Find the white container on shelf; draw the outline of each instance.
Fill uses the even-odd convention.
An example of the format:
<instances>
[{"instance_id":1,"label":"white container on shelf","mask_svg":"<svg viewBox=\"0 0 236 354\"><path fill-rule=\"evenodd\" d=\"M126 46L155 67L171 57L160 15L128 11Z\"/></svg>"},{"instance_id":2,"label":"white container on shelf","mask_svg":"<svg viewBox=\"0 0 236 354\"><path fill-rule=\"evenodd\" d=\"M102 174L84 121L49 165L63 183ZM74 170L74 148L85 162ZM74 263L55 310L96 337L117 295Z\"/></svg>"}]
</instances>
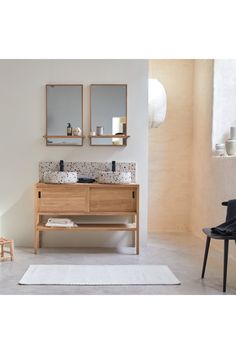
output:
<instances>
[{"instance_id":1,"label":"white container on shelf","mask_svg":"<svg viewBox=\"0 0 236 354\"><path fill-rule=\"evenodd\" d=\"M225 144L223 143L219 144L216 144L215 146L215 150L216 156L225 156Z\"/></svg>"},{"instance_id":2,"label":"white container on shelf","mask_svg":"<svg viewBox=\"0 0 236 354\"><path fill-rule=\"evenodd\" d=\"M236 155L236 139L228 139L225 143L226 151L229 156L232 156Z\"/></svg>"},{"instance_id":3,"label":"white container on shelf","mask_svg":"<svg viewBox=\"0 0 236 354\"><path fill-rule=\"evenodd\" d=\"M72 128L72 134L75 136L80 136L82 132L80 128L81 127L74 127L76 128Z\"/></svg>"},{"instance_id":4,"label":"white container on shelf","mask_svg":"<svg viewBox=\"0 0 236 354\"><path fill-rule=\"evenodd\" d=\"M96 134L99 135L103 135L104 134L104 130L103 126L97 126L96 129Z\"/></svg>"},{"instance_id":5,"label":"white container on shelf","mask_svg":"<svg viewBox=\"0 0 236 354\"><path fill-rule=\"evenodd\" d=\"M230 138L231 140L235 140L236 138L236 126L232 126L231 128L230 126Z\"/></svg>"}]
</instances>

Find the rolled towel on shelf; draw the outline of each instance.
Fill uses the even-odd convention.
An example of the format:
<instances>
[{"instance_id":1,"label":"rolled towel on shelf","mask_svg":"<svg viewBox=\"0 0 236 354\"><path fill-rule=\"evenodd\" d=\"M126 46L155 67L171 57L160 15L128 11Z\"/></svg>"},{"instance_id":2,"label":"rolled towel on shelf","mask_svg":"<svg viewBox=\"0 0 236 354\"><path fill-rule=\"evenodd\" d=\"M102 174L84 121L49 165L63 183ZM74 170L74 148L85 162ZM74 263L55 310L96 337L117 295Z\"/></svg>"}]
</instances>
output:
<instances>
[{"instance_id":1,"label":"rolled towel on shelf","mask_svg":"<svg viewBox=\"0 0 236 354\"><path fill-rule=\"evenodd\" d=\"M71 220L67 218L66 219L60 218L49 218L46 224L47 227L69 227L67 228L73 227L77 227L77 224L75 223Z\"/></svg>"},{"instance_id":2,"label":"rolled towel on shelf","mask_svg":"<svg viewBox=\"0 0 236 354\"><path fill-rule=\"evenodd\" d=\"M72 222L72 220L68 218L49 218L48 221L50 223L64 224L62 225L67 224L68 224Z\"/></svg>"},{"instance_id":3,"label":"rolled towel on shelf","mask_svg":"<svg viewBox=\"0 0 236 354\"><path fill-rule=\"evenodd\" d=\"M67 224L63 224L57 223L59 224L55 223L51 223L47 222L46 225L48 227L63 227L61 228L65 227L63 228L78 227L76 226L78 225L73 222Z\"/></svg>"}]
</instances>

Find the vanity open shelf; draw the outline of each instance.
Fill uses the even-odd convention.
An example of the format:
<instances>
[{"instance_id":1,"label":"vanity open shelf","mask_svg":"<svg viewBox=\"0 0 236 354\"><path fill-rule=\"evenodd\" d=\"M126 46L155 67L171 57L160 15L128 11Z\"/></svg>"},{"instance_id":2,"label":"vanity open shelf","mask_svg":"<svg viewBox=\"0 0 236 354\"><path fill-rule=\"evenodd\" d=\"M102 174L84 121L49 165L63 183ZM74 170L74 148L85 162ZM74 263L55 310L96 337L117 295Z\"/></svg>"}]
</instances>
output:
<instances>
[{"instance_id":1,"label":"vanity open shelf","mask_svg":"<svg viewBox=\"0 0 236 354\"><path fill-rule=\"evenodd\" d=\"M41 246L42 232L51 231L77 232L96 231L128 231L133 233L133 242L136 250L136 254L139 254L139 184L121 184L117 185L111 184L55 184L37 183L35 187L35 254ZM64 227L46 226L43 219L47 216L55 216L59 217L68 216L76 217L77 216L89 216L88 221L78 221L77 226L71 227ZM109 221L109 216L129 216L130 221L126 222ZM90 216L102 216L103 222L95 222Z\"/></svg>"},{"instance_id":2,"label":"vanity open shelf","mask_svg":"<svg viewBox=\"0 0 236 354\"><path fill-rule=\"evenodd\" d=\"M50 227L44 225L46 224L38 224L37 227L39 231L80 231L85 230L92 231L96 230L97 231L136 231L137 229L136 224L134 223L126 223L128 224L122 223L116 223L118 224L112 223L82 223L75 227L54 227L56 226Z\"/></svg>"}]
</instances>

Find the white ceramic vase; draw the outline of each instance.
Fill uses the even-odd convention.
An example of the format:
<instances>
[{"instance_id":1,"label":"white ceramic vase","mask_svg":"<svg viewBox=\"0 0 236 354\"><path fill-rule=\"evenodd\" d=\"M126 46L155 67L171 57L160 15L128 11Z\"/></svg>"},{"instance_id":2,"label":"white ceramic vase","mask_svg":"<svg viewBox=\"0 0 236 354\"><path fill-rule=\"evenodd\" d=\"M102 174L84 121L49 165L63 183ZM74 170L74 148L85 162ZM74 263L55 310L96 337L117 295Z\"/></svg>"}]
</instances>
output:
<instances>
[{"instance_id":1,"label":"white ceramic vase","mask_svg":"<svg viewBox=\"0 0 236 354\"><path fill-rule=\"evenodd\" d=\"M227 154L230 156L236 155L236 139L229 139L225 142L225 146Z\"/></svg>"},{"instance_id":2,"label":"white ceramic vase","mask_svg":"<svg viewBox=\"0 0 236 354\"><path fill-rule=\"evenodd\" d=\"M233 127L230 127L230 138L231 140L235 140L236 138L236 127L235 126L231 126Z\"/></svg>"}]
</instances>

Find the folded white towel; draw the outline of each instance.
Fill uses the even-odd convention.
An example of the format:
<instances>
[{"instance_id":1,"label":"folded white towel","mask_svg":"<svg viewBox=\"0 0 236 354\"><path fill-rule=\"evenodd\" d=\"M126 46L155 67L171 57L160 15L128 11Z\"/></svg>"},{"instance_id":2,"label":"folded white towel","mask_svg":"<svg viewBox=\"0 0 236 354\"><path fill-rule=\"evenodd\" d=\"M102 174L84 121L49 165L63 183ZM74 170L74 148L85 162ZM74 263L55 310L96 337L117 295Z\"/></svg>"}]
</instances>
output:
<instances>
[{"instance_id":1,"label":"folded white towel","mask_svg":"<svg viewBox=\"0 0 236 354\"><path fill-rule=\"evenodd\" d=\"M46 226L51 227L63 227L67 228L74 227L78 227L76 226L78 225L73 222L64 224L51 222L47 222L46 225Z\"/></svg>"},{"instance_id":2,"label":"folded white towel","mask_svg":"<svg viewBox=\"0 0 236 354\"><path fill-rule=\"evenodd\" d=\"M68 218L49 218L48 221L50 223L63 224L63 225L72 223L72 220Z\"/></svg>"}]
</instances>

